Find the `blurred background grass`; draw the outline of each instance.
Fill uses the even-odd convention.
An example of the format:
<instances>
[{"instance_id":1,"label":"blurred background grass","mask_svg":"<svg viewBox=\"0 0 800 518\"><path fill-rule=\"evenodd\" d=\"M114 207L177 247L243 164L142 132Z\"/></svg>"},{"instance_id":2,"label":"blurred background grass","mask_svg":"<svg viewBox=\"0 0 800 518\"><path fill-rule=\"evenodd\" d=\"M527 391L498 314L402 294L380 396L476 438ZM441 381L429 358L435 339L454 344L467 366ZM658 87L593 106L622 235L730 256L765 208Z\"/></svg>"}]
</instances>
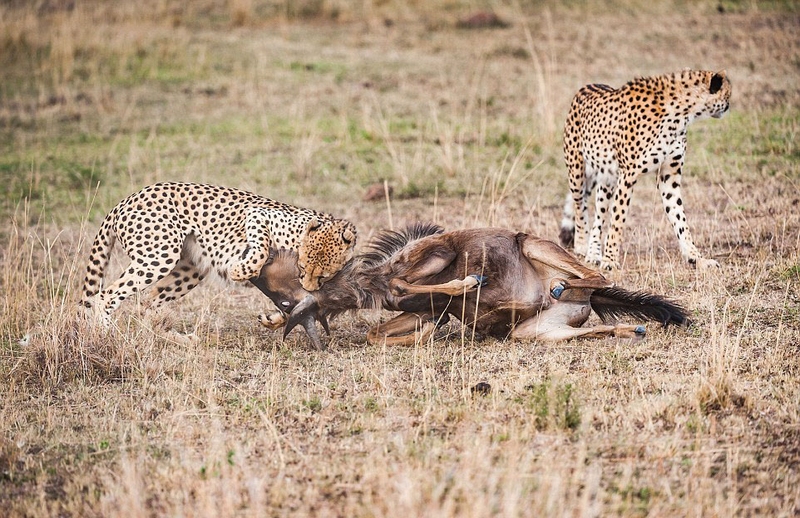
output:
<instances>
[{"instance_id":1,"label":"blurred background grass","mask_svg":"<svg viewBox=\"0 0 800 518\"><path fill-rule=\"evenodd\" d=\"M562 121L572 94L585 82L606 82L617 86L635 75L648 75L687 67L728 68L734 83L733 115L720 123L693 127L690 145L714 154L712 168L690 161L692 174L715 179L713 168L748 176L784 174L797 160L797 5L791 2L647 2L633 1L516 2L268 1L246 0L183 2L160 0L133 4L95 1L45 0L36 2L6 2L0 8L0 147L0 190L6 215L24 199L49 208L54 219L67 221L84 216L98 185L92 220L127 193L157 180L176 179L231 184L289 201L335 211L337 202L355 203L363 187L386 178L401 197L459 196L480 190L487 173L522 152L522 169L528 174L527 193L544 194L547 203L557 203L566 182L559 149ZM457 28L475 12L495 12L507 28L470 30ZM767 13L768 23L752 18Z\"/></svg>"}]
</instances>

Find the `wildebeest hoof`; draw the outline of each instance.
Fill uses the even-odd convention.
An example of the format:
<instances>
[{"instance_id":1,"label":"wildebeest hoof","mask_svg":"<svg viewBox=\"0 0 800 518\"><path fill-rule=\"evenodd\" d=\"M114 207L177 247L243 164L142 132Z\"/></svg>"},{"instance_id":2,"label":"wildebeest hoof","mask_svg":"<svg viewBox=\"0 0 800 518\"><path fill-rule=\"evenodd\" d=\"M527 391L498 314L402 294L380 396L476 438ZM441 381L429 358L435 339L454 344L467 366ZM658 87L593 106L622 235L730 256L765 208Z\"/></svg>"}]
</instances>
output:
<instances>
[{"instance_id":1,"label":"wildebeest hoof","mask_svg":"<svg viewBox=\"0 0 800 518\"><path fill-rule=\"evenodd\" d=\"M405 287L396 279L392 279L388 285L389 291L391 295L399 297L406 295L407 291Z\"/></svg>"},{"instance_id":2,"label":"wildebeest hoof","mask_svg":"<svg viewBox=\"0 0 800 518\"><path fill-rule=\"evenodd\" d=\"M564 285L562 283L558 283L552 288L550 293L553 298L557 300L559 300L565 289Z\"/></svg>"},{"instance_id":3,"label":"wildebeest hoof","mask_svg":"<svg viewBox=\"0 0 800 518\"><path fill-rule=\"evenodd\" d=\"M469 275L477 281L477 286L480 287L485 287L488 283L488 278L485 276L477 274Z\"/></svg>"},{"instance_id":4,"label":"wildebeest hoof","mask_svg":"<svg viewBox=\"0 0 800 518\"><path fill-rule=\"evenodd\" d=\"M637 336L644 336L646 333L646 329L644 325L639 325L635 327L634 332Z\"/></svg>"}]
</instances>

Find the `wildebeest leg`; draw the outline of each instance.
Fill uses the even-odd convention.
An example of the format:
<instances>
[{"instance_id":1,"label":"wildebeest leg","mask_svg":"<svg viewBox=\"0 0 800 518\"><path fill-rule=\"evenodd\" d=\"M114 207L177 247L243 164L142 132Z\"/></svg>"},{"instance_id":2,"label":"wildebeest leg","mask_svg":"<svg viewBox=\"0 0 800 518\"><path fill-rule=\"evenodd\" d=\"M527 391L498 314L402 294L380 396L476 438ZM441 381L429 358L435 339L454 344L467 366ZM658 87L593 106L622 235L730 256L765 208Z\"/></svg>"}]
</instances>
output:
<instances>
[{"instance_id":1,"label":"wildebeest leg","mask_svg":"<svg viewBox=\"0 0 800 518\"><path fill-rule=\"evenodd\" d=\"M436 323L430 313L402 313L384 323L376 325L369 330L367 334L367 342L373 345L411 345L422 342L427 341L436 328Z\"/></svg>"},{"instance_id":2,"label":"wildebeest leg","mask_svg":"<svg viewBox=\"0 0 800 518\"><path fill-rule=\"evenodd\" d=\"M437 294L439 293L451 296L458 296L470 291L485 283L485 278L478 275L471 275L461 280L456 279L443 284L425 285L412 284L401 279L396 278L392 279L389 283L390 292L396 296L401 296L419 294Z\"/></svg>"},{"instance_id":3,"label":"wildebeest leg","mask_svg":"<svg viewBox=\"0 0 800 518\"><path fill-rule=\"evenodd\" d=\"M573 277L592 282L588 284L579 284L575 281L571 281L571 287L601 288L613 286L613 282L606 279L600 273L585 266L577 259L555 243L547 240L541 239L525 234L519 234L517 238L523 254L540 274L544 274L545 278L556 277L562 277L565 272Z\"/></svg>"},{"instance_id":4,"label":"wildebeest leg","mask_svg":"<svg viewBox=\"0 0 800 518\"><path fill-rule=\"evenodd\" d=\"M511 337L517 339L536 339L550 341L560 341L578 337L593 338L602 338L612 336L623 338L629 338L640 339L644 337L646 331L644 326L623 324L611 325L601 325L587 328L573 327L559 319L555 319L545 311L538 315L519 324L512 332Z\"/></svg>"},{"instance_id":5,"label":"wildebeest leg","mask_svg":"<svg viewBox=\"0 0 800 518\"><path fill-rule=\"evenodd\" d=\"M458 253L440 239L434 239L422 246L412 247L403 258L403 264L412 265L400 273L389 282L389 289L393 296L401 296L419 294L444 294L450 296L458 296L477 287L485 282L485 278L479 275L469 276L462 280L458 279L441 284L434 284L424 285L415 283L438 274L450 266Z\"/></svg>"},{"instance_id":6,"label":"wildebeest leg","mask_svg":"<svg viewBox=\"0 0 800 518\"><path fill-rule=\"evenodd\" d=\"M444 243L432 240L432 243L424 246L413 247L408 253L403 256L402 262L409 266L402 274L402 278L409 283L414 283L422 279L438 274L450 265L457 256L457 252Z\"/></svg>"},{"instance_id":7,"label":"wildebeest leg","mask_svg":"<svg viewBox=\"0 0 800 518\"><path fill-rule=\"evenodd\" d=\"M620 338L642 339L645 335L644 326L625 325L621 324L619 325L603 325L587 328L574 328L567 326L557 328L538 334L535 338L548 341L560 341L578 337L585 338L605 338L613 336ZM636 329L641 329L641 332L637 332Z\"/></svg>"},{"instance_id":8,"label":"wildebeest leg","mask_svg":"<svg viewBox=\"0 0 800 518\"><path fill-rule=\"evenodd\" d=\"M574 289L587 290L592 290L609 287L609 283L604 277L596 277L598 278L580 279L572 279L552 278L550 281L550 295L554 298L558 300L566 290Z\"/></svg>"},{"instance_id":9,"label":"wildebeest leg","mask_svg":"<svg viewBox=\"0 0 800 518\"><path fill-rule=\"evenodd\" d=\"M553 298L559 299L564 291L570 289L597 289L610 287L615 284L608 280L598 272L587 267L561 247L550 241L541 239L525 234L518 234L517 239L523 254L540 277Z\"/></svg>"}]
</instances>

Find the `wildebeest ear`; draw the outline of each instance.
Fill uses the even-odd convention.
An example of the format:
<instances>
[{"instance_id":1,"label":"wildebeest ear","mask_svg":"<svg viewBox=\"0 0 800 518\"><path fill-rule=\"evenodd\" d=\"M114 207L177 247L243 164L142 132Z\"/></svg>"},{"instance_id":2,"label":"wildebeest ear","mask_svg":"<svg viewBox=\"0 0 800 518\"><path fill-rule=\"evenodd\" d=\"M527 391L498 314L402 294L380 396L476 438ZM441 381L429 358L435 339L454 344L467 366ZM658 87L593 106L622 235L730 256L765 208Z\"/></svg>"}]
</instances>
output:
<instances>
[{"instance_id":1,"label":"wildebeest ear","mask_svg":"<svg viewBox=\"0 0 800 518\"><path fill-rule=\"evenodd\" d=\"M320 228L321 224L316 217L312 217L310 221L308 223L306 227L306 230L310 232L318 230Z\"/></svg>"},{"instance_id":2,"label":"wildebeest ear","mask_svg":"<svg viewBox=\"0 0 800 518\"><path fill-rule=\"evenodd\" d=\"M717 93L722 87L725 76L725 71L721 71L714 74L711 79L710 83L709 92L713 94Z\"/></svg>"},{"instance_id":3,"label":"wildebeest ear","mask_svg":"<svg viewBox=\"0 0 800 518\"><path fill-rule=\"evenodd\" d=\"M348 245L353 243L356 237L354 233L348 228L346 228L342 233L342 238L344 242Z\"/></svg>"},{"instance_id":4,"label":"wildebeest ear","mask_svg":"<svg viewBox=\"0 0 800 518\"><path fill-rule=\"evenodd\" d=\"M264 264L264 266L272 264L274 262L276 255L276 250L277 249L270 247L268 251L268 255L267 259Z\"/></svg>"}]
</instances>

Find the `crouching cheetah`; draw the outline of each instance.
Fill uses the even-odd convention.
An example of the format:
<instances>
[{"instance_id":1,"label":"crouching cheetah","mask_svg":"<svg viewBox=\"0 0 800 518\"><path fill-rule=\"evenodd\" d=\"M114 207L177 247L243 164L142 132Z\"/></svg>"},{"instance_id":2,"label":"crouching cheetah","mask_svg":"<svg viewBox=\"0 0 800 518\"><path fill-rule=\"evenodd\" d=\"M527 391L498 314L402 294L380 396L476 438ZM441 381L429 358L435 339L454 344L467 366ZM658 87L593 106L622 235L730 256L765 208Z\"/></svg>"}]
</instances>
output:
<instances>
[{"instance_id":1,"label":"crouching cheetah","mask_svg":"<svg viewBox=\"0 0 800 518\"><path fill-rule=\"evenodd\" d=\"M180 298L196 286L209 272L215 272L225 279L242 282L257 276L268 257L270 248L289 248L298 252L298 266L304 288L310 291L317 290L321 283L338 272L352 255L357 233L353 224L313 210L292 206L237 189L190 183L157 183L129 196L112 209L104 220L93 243L83 287L81 305L89 312L95 312L106 324L120 303L135 292L149 288L147 303L155 309L165 302ZM119 279L105 289L101 287L111 250L117 239L131 260Z\"/></svg>"},{"instance_id":2,"label":"crouching cheetah","mask_svg":"<svg viewBox=\"0 0 800 518\"><path fill-rule=\"evenodd\" d=\"M688 263L703 268L718 266L717 261L703 258L694 244L686 221L681 194L681 176L685 158L687 126L694 121L710 117L721 118L729 109L731 86L725 72L685 70L681 72L652 77L635 79L619 89L600 84L587 85L580 90L573 99L566 123L564 135L564 154L569 173L570 192L567 196L561 228L561 243L567 247L574 241L574 250L589 262L610 270L618 267L621 232L624 226L633 188L639 174L653 172L657 174L657 183L664 209L679 240L682 256ZM588 211L587 199L596 186L594 222L587 242ZM606 233L604 247L600 243L604 229ZM609 216L609 205L613 197L613 205Z\"/></svg>"}]
</instances>

